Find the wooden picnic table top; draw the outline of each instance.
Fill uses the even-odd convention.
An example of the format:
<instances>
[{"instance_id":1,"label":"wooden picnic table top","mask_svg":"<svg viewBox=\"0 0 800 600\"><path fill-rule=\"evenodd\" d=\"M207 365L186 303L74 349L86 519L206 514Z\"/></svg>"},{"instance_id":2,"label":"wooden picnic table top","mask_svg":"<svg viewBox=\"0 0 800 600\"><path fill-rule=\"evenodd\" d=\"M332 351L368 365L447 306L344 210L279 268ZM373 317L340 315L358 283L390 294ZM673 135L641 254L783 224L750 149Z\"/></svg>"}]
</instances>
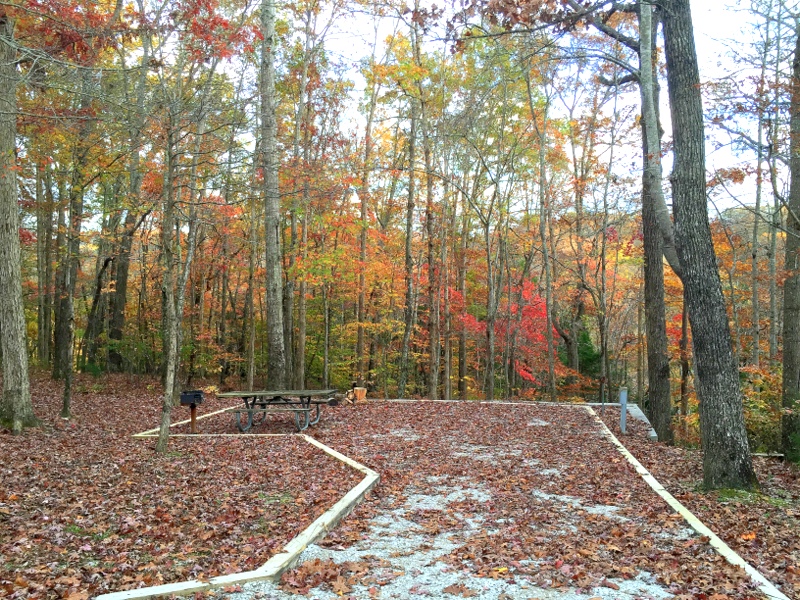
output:
<instances>
[{"instance_id":1,"label":"wooden picnic table top","mask_svg":"<svg viewBox=\"0 0 800 600\"><path fill-rule=\"evenodd\" d=\"M238 397L242 398L247 397L302 397L327 396L335 394L339 390L333 389L327 389L323 390L269 390L247 391L234 391L218 393L216 397Z\"/></svg>"}]
</instances>

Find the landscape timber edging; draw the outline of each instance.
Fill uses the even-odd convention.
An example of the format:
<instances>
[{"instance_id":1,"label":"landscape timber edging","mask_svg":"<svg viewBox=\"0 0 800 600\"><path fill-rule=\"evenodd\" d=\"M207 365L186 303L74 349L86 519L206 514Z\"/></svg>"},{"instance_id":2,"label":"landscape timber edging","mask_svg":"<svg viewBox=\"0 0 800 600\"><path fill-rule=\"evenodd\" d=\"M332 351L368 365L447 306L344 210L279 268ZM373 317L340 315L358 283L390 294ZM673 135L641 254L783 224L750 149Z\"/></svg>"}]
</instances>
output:
<instances>
[{"instance_id":1,"label":"landscape timber edging","mask_svg":"<svg viewBox=\"0 0 800 600\"><path fill-rule=\"evenodd\" d=\"M699 535L707 537L711 546L729 563L742 568L753 581L757 583L759 590L770 599L781 600L790 600L780 590L755 568L748 563L663 487L658 481L630 452L619 440L598 416L591 406L586 406L586 410L595 418L602 429L605 436L616 446L618 450L628 461L647 484L672 508L681 515L684 519Z\"/></svg>"},{"instance_id":2,"label":"landscape timber edging","mask_svg":"<svg viewBox=\"0 0 800 600\"><path fill-rule=\"evenodd\" d=\"M305 434L251 434L243 437L274 437L278 435L298 436L336 459L361 472L366 476L361 481L330 508L293 539L288 542L281 552L272 557L263 565L255 570L215 577L205 581L193 580L109 593L97 596L95 600L123 600L152 598L175 595L185 595L217 588L267 580L276 581L299 560L301 554L307 547L320 539L354 509L380 480L378 473ZM141 438L156 436L149 430L133 436ZM185 435L196 439L205 435Z\"/></svg>"}]
</instances>

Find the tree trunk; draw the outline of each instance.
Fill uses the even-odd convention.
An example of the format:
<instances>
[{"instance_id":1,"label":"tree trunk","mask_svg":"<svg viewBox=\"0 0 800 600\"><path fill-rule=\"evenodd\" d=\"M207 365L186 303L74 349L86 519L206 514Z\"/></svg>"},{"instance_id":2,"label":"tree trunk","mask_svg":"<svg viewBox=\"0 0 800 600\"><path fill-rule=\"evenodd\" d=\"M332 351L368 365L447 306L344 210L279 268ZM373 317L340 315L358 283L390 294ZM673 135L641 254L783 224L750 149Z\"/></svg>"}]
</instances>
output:
<instances>
[{"instance_id":1,"label":"tree trunk","mask_svg":"<svg viewBox=\"0 0 800 600\"><path fill-rule=\"evenodd\" d=\"M265 208L266 280L267 332L269 346L267 372L268 386L274 389L284 388L286 369L286 356L284 344L282 289L282 266L280 246L280 203L278 180L279 159L278 161L274 57L277 40L275 29L275 0L262 0L260 22L263 40L260 65L261 137L261 162Z\"/></svg>"},{"instance_id":2,"label":"tree trunk","mask_svg":"<svg viewBox=\"0 0 800 600\"><path fill-rule=\"evenodd\" d=\"M666 330L664 276L663 264L664 240L658 218L659 204L654 197L661 192L662 176L660 130L657 109L653 63L653 47L652 7L642 4L640 14L640 90L642 109L643 156L642 199L642 221L644 244L644 267L645 277L644 288L647 337L647 354L649 393L648 415L660 441L667 443L673 442L668 343Z\"/></svg>"},{"instance_id":3,"label":"tree trunk","mask_svg":"<svg viewBox=\"0 0 800 600\"><path fill-rule=\"evenodd\" d=\"M248 266L248 283L246 299L246 307L249 333L248 338L247 361L247 391L253 391L255 369L255 350L256 334L254 305L255 285L255 266L257 254L257 245L256 222L257 218L255 197L251 198L250 217L249 247Z\"/></svg>"},{"instance_id":4,"label":"tree trunk","mask_svg":"<svg viewBox=\"0 0 800 600\"><path fill-rule=\"evenodd\" d=\"M689 360L689 347L688 315L684 297L681 315L682 319L681 328L681 337L679 342L680 362L680 412L683 419L683 431L685 437L688 433L688 423L687 419L688 415L689 399L689 379L691 372Z\"/></svg>"},{"instance_id":5,"label":"tree trunk","mask_svg":"<svg viewBox=\"0 0 800 600\"><path fill-rule=\"evenodd\" d=\"M16 127L17 109L16 96L18 77L16 62L16 44L14 40L14 20L4 15L0 20L0 292L0 345L2 349L3 387L0 403L0 421L15 434L21 433L24 428L37 424L30 397L25 319L23 301L19 231L19 213L17 189L16 146Z\"/></svg>"},{"instance_id":6,"label":"tree trunk","mask_svg":"<svg viewBox=\"0 0 800 600\"><path fill-rule=\"evenodd\" d=\"M50 308L51 280L50 258L52 227L52 203L48 201L49 194L45 192L46 180L44 173L48 167L36 166L36 198L37 210L36 214L37 236L37 290L38 294L37 329L37 356L39 364L43 366L49 365L49 359L51 328L51 313Z\"/></svg>"},{"instance_id":7,"label":"tree trunk","mask_svg":"<svg viewBox=\"0 0 800 600\"><path fill-rule=\"evenodd\" d=\"M727 488L748 489L757 484L745 428L737 365L734 361L728 321L708 218L705 188L704 132L700 85L689 0L671 0L666 3L663 18L675 160L671 179L678 249L694 346L694 353L698 375L697 389L700 402L700 423L704 454L704 485L708 488Z\"/></svg>"},{"instance_id":8,"label":"tree trunk","mask_svg":"<svg viewBox=\"0 0 800 600\"><path fill-rule=\"evenodd\" d=\"M458 261L458 289L465 307L466 307L467 291L466 277L467 265L467 260L466 256L469 243L469 213L467 210L467 202L466 197L462 194L463 201L462 204L462 223ZM467 400L467 332L463 324L459 327L458 348L458 391L459 399L463 400Z\"/></svg>"},{"instance_id":9,"label":"tree trunk","mask_svg":"<svg viewBox=\"0 0 800 600\"><path fill-rule=\"evenodd\" d=\"M307 330L307 303L306 296L308 287L305 273L300 275L298 302L298 319L297 346L295 358L294 379L295 389L305 389L306 371L306 362L305 358ZM304 209L301 223L300 244L301 258L306 265L308 238L308 226L309 190L308 180L306 179L304 185Z\"/></svg>"},{"instance_id":10,"label":"tree trunk","mask_svg":"<svg viewBox=\"0 0 800 600\"><path fill-rule=\"evenodd\" d=\"M94 127L92 120L83 120L78 129L79 135L74 148L66 240L65 277L64 296L62 300L62 326L60 342L63 346L62 352L57 353L63 360L60 370L64 377L64 387L61 416L66 419L71 418L71 387L74 367L73 363L75 332L74 300L77 277L80 265L80 237L82 226L85 186L84 171L88 161L89 147L89 137ZM85 69L81 75L81 93L80 108L82 113L90 107L91 72Z\"/></svg>"},{"instance_id":11,"label":"tree trunk","mask_svg":"<svg viewBox=\"0 0 800 600\"><path fill-rule=\"evenodd\" d=\"M130 267L130 259L134 236L137 226L137 217L132 209L128 209L123 226L123 230L116 259L114 272L115 284L110 303L111 313L109 327L109 340L113 340L110 345L108 367L111 372L122 372L124 368L123 358L119 344L122 340L125 321L125 309L127 297L127 290ZM138 190L135 195L138 197Z\"/></svg>"},{"instance_id":12,"label":"tree trunk","mask_svg":"<svg viewBox=\"0 0 800 600\"><path fill-rule=\"evenodd\" d=\"M162 221L162 257L164 269L162 283L164 316L163 320L164 362L165 367L164 378L164 393L162 399L162 411L156 452L164 454L168 448L171 414L174 398L178 353L178 324L178 319L175 308L175 257L174 238L175 226L174 203L174 136L173 123L167 124L165 167L163 193L164 203ZM172 121L172 114L167 117Z\"/></svg>"},{"instance_id":13,"label":"tree trunk","mask_svg":"<svg viewBox=\"0 0 800 600\"><path fill-rule=\"evenodd\" d=\"M644 250L644 285L647 344L648 400L648 416L658 436L659 441L672 444L670 378L670 371L664 300L663 241L656 219L655 207L650 194L653 185L659 185L645 171L643 178L642 211L642 218Z\"/></svg>"},{"instance_id":14,"label":"tree trunk","mask_svg":"<svg viewBox=\"0 0 800 600\"><path fill-rule=\"evenodd\" d=\"M785 246L785 267L787 275L784 285L783 352L783 388L782 405L785 410L782 419L782 446L786 458L795 462L800 461L800 26L798 26L797 37L793 61L793 69L791 86L790 155L790 172L791 176L789 198L787 205L788 213L786 228L787 232Z\"/></svg>"},{"instance_id":15,"label":"tree trunk","mask_svg":"<svg viewBox=\"0 0 800 600\"><path fill-rule=\"evenodd\" d=\"M555 354L556 350L553 333L554 325L554 304L550 252L548 244L547 233L550 222L550 210L547 192L546 171L546 143L550 101L548 96L543 107L541 127L538 123L535 109L530 77L526 77L526 88L530 114L538 140L538 198L540 211L539 222L539 232L542 245L542 254L545 289L546 319L546 329L545 333L548 376L547 388L551 403L557 401L557 394L555 370Z\"/></svg>"},{"instance_id":16,"label":"tree trunk","mask_svg":"<svg viewBox=\"0 0 800 600\"><path fill-rule=\"evenodd\" d=\"M644 335L645 323L644 294L644 282L642 273L642 281L641 290L637 299L637 390L636 397L640 407L644 409L644 389L645 391L644 378L645 362L644 357L646 352Z\"/></svg>"},{"instance_id":17,"label":"tree trunk","mask_svg":"<svg viewBox=\"0 0 800 600\"><path fill-rule=\"evenodd\" d=\"M377 104L378 84L373 82L371 90L367 120L365 127L363 161L359 193L361 226L359 241L359 254L360 262L358 266L359 273L358 304L358 321L356 358L357 362L357 382L362 388L368 375L365 371L365 334L366 308L365 304L366 290L366 275L368 215L369 178L372 156L372 128ZM370 63L374 63L375 45Z\"/></svg>"},{"instance_id":18,"label":"tree trunk","mask_svg":"<svg viewBox=\"0 0 800 600\"><path fill-rule=\"evenodd\" d=\"M418 116L417 106L413 97L410 101L411 105L411 113L409 139L409 179L406 212L405 235L405 297L404 320L404 331L402 340L400 368L397 397L402 399L405 395L409 369L409 350L411 334L413 327L414 308L413 303L413 259L412 252L413 230L413 220L416 190L415 182L416 178L415 170L416 152L416 131Z\"/></svg>"}]
</instances>

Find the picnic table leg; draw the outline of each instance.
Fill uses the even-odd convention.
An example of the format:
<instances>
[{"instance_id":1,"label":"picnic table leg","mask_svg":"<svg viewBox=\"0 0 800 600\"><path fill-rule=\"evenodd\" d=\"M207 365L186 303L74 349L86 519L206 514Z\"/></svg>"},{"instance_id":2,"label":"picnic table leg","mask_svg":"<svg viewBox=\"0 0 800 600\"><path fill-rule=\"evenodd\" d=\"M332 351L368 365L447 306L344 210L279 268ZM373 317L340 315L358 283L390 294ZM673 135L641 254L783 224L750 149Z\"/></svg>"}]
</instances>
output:
<instances>
[{"instance_id":1,"label":"picnic table leg","mask_svg":"<svg viewBox=\"0 0 800 600\"><path fill-rule=\"evenodd\" d=\"M299 432L304 431L309 425L309 414L308 410L294 410L296 426Z\"/></svg>"},{"instance_id":2,"label":"picnic table leg","mask_svg":"<svg viewBox=\"0 0 800 600\"><path fill-rule=\"evenodd\" d=\"M255 416L254 414L252 424L257 425L263 424L266 420L266 412L262 412ZM267 408L267 404L258 404L259 408L263 409Z\"/></svg>"},{"instance_id":3,"label":"picnic table leg","mask_svg":"<svg viewBox=\"0 0 800 600\"><path fill-rule=\"evenodd\" d=\"M319 422L321 414L320 406L318 403L315 407L316 411L313 420L309 421L309 425L315 425Z\"/></svg>"},{"instance_id":4,"label":"picnic table leg","mask_svg":"<svg viewBox=\"0 0 800 600\"><path fill-rule=\"evenodd\" d=\"M249 431L253 425L253 409L255 402L249 402L247 397L244 397L243 399L245 406L247 410L247 418L246 423L242 424L241 419L241 412L236 412L235 415L236 425L239 431L243 433Z\"/></svg>"},{"instance_id":5,"label":"picnic table leg","mask_svg":"<svg viewBox=\"0 0 800 600\"><path fill-rule=\"evenodd\" d=\"M236 425L239 431L244 433L250 430L253 424L253 414L252 409L247 409L247 418L244 424L241 421L241 413L239 412L235 413Z\"/></svg>"}]
</instances>

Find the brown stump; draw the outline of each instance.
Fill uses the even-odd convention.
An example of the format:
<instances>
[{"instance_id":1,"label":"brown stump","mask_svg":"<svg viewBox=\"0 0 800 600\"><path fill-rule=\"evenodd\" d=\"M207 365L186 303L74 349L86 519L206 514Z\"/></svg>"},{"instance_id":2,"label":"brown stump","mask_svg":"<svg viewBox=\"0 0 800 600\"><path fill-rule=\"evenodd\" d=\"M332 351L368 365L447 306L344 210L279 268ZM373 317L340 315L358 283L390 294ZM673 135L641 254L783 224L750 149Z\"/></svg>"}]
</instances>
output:
<instances>
[{"instance_id":1,"label":"brown stump","mask_svg":"<svg viewBox=\"0 0 800 600\"><path fill-rule=\"evenodd\" d=\"M367 389L363 387L354 387L353 390L355 401L357 403L365 402L366 398Z\"/></svg>"}]
</instances>

